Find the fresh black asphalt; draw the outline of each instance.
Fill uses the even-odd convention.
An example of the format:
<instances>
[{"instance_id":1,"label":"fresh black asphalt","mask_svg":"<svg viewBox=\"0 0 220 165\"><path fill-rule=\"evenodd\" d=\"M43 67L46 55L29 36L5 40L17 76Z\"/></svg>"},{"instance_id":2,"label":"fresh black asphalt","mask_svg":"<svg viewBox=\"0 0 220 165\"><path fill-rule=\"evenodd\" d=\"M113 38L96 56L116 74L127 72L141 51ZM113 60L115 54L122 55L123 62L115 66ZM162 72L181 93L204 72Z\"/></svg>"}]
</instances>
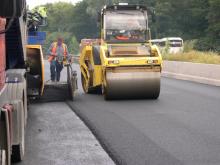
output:
<instances>
[{"instance_id":1,"label":"fresh black asphalt","mask_svg":"<svg viewBox=\"0 0 220 165\"><path fill-rule=\"evenodd\" d=\"M80 76L79 77L79 90L74 102L68 101L69 105L87 125L92 131L98 139L103 147L118 165L220 165L220 87L216 87L197 83L166 78L162 78L161 85L161 94L158 100L123 100L105 101L102 95L91 95L83 93L80 83ZM26 140L26 157L22 164L32 165L45 164L64 164L73 165L84 164L91 159L86 153L98 156L94 162L101 161L97 158L101 156L93 151L85 150L80 156L75 154L79 151L75 144L78 144L87 146L88 141L77 138L77 142L73 138L78 137L81 127L78 127L74 114L69 110L63 110L64 104L55 104L54 109L45 107L45 104L34 106L37 110L32 108L29 112L29 119ZM78 75L80 75L79 70L77 65L73 67L78 69ZM106 165L106 163L98 162L99 165ZM57 142L57 137L61 137ZM82 163L76 160L82 160Z\"/></svg>"},{"instance_id":2,"label":"fresh black asphalt","mask_svg":"<svg viewBox=\"0 0 220 165\"><path fill-rule=\"evenodd\" d=\"M161 85L161 94L158 100L125 100L105 101L102 95L94 95L84 94L80 84L76 101L68 103L72 108L88 126L96 136L107 151L117 164L124 165L220 165L220 87L211 86L207 85L174 79L162 78Z\"/></svg>"}]
</instances>

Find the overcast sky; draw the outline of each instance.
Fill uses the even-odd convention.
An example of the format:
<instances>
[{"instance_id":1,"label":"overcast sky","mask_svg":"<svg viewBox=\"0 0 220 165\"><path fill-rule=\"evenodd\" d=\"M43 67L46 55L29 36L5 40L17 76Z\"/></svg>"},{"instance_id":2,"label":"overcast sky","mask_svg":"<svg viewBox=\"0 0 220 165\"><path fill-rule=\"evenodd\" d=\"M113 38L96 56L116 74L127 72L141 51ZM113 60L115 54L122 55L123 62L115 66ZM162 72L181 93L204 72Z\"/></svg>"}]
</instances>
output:
<instances>
[{"instance_id":1,"label":"overcast sky","mask_svg":"<svg viewBox=\"0 0 220 165\"><path fill-rule=\"evenodd\" d=\"M80 1L82 0L27 0L27 4L28 4L30 8L36 7L35 6L44 4L49 3L60 2L58 1L70 2L75 3Z\"/></svg>"}]
</instances>

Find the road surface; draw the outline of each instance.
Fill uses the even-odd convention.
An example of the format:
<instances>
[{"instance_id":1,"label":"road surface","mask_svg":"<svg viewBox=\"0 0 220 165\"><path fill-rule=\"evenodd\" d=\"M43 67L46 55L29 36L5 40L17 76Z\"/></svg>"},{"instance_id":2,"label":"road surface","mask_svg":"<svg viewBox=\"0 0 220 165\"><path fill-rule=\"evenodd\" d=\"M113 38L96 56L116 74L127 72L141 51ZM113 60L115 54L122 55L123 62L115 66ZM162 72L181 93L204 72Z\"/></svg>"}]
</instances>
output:
<instances>
[{"instance_id":1,"label":"road surface","mask_svg":"<svg viewBox=\"0 0 220 165\"><path fill-rule=\"evenodd\" d=\"M26 154L24 160L18 165L102 165L113 165L115 164L109 156L103 149L100 144L91 132L79 118L75 114L66 102L59 102L41 103L42 102L29 105L28 118L28 122L26 130L26 137L25 141L26 145ZM47 62L45 65L45 72L46 80L49 80L49 66ZM61 76L62 81L66 81L66 70L64 69L62 77ZM52 94L51 97L57 97L59 93Z\"/></svg>"},{"instance_id":2,"label":"road surface","mask_svg":"<svg viewBox=\"0 0 220 165\"><path fill-rule=\"evenodd\" d=\"M108 152L116 163L122 165L220 165L220 87L217 87L173 79L162 78L161 89L161 94L159 100L131 100L109 101L105 101L102 95L92 95L84 94L80 86L75 102L69 102L69 104L80 117L89 127L100 141L102 145Z\"/></svg>"},{"instance_id":3,"label":"road surface","mask_svg":"<svg viewBox=\"0 0 220 165\"><path fill-rule=\"evenodd\" d=\"M159 100L131 100L105 101L102 95L92 95L84 94L81 87L79 78L79 90L74 102L67 102L71 108L68 107L66 103L49 103L37 105L31 105L31 109L29 112L29 119L26 140L27 153L24 161L20 165L56 164L61 165L66 164L71 165L75 165L97 164L102 165L113 164L108 155L103 152L99 153L102 149L100 145L80 120L74 115L73 111L75 111L97 137L103 147L117 164L122 165L220 165L220 88L196 83L166 78L162 78L161 93ZM78 66L74 66L78 71L78 75L80 75ZM48 66L46 72L48 75Z\"/></svg>"}]
</instances>

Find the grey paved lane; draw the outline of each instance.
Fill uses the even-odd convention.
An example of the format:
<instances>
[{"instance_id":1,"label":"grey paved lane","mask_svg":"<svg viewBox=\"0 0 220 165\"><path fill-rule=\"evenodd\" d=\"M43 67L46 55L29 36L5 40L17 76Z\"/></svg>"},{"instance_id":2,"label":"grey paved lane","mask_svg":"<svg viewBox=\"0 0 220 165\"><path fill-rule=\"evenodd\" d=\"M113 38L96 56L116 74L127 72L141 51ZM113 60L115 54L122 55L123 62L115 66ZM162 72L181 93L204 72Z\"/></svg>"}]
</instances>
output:
<instances>
[{"instance_id":1,"label":"grey paved lane","mask_svg":"<svg viewBox=\"0 0 220 165\"><path fill-rule=\"evenodd\" d=\"M101 165L99 164L108 165L114 165L113 161L109 157L104 151L96 139L89 130L84 124L72 111L67 104L61 102L59 103L54 103L34 104L30 106L28 124L26 136L26 151L25 160L18 165Z\"/></svg>"},{"instance_id":2,"label":"grey paved lane","mask_svg":"<svg viewBox=\"0 0 220 165\"><path fill-rule=\"evenodd\" d=\"M113 165L115 164L105 151L103 149L100 144L94 136L81 120L78 118L68 105L64 102L53 102L51 103L43 103L31 104L29 108L28 115L28 123L26 131L26 151L25 160L18 165ZM49 71L49 65L45 60L45 72L46 80L50 80ZM61 78L62 81L66 81L66 68L64 68ZM60 93L56 93L50 97L58 97Z\"/></svg>"},{"instance_id":3,"label":"grey paved lane","mask_svg":"<svg viewBox=\"0 0 220 165\"><path fill-rule=\"evenodd\" d=\"M212 86L205 85L172 79L162 78L162 86L160 98L157 100L131 100L109 101L105 101L101 95L88 95L83 93L81 86L77 97L75 103L69 103L74 109L77 114L81 117L95 134L112 157L118 164L129 165L216 165L220 165L220 88Z\"/></svg>"}]
</instances>

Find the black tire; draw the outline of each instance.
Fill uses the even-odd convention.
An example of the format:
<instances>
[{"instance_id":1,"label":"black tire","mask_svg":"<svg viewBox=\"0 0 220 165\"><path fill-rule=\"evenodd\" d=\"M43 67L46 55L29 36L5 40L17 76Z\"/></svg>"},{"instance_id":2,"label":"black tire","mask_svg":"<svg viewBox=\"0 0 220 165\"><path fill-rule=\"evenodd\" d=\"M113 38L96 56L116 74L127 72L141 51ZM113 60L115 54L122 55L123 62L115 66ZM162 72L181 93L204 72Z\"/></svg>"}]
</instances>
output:
<instances>
[{"instance_id":1,"label":"black tire","mask_svg":"<svg viewBox=\"0 0 220 165\"><path fill-rule=\"evenodd\" d=\"M106 88L107 87L103 87L102 91L103 90L102 94L103 92L104 98L106 101L111 100L110 95L109 97L108 92Z\"/></svg>"},{"instance_id":2,"label":"black tire","mask_svg":"<svg viewBox=\"0 0 220 165\"><path fill-rule=\"evenodd\" d=\"M103 92L102 87L103 86L98 86L97 89L97 94L103 95L101 94L103 94L102 90Z\"/></svg>"},{"instance_id":3,"label":"black tire","mask_svg":"<svg viewBox=\"0 0 220 165\"><path fill-rule=\"evenodd\" d=\"M93 87L89 88L87 93L90 94L101 94L102 92L102 90L100 86L96 86L98 87Z\"/></svg>"},{"instance_id":4,"label":"black tire","mask_svg":"<svg viewBox=\"0 0 220 165\"><path fill-rule=\"evenodd\" d=\"M81 72L81 81L82 87L85 93L88 93L88 89L86 87L85 80L83 74Z\"/></svg>"},{"instance_id":5,"label":"black tire","mask_svg":"<svg viewBox=\"0 0 220 165\"><path fill-rule=\"evenodd\" d=\"M101 86L93 87L88 87L87 89L85 82L84 76L83 76L81 72L81 81L84 92L88 94L101 94L102 92L102 90Z\"/></svg>"},{"instance_id":6,"label":"black tire","mask_svg":"<svg viewBox=\"0 0 220 165\"><path fill-rule=\"evenodd\" d=\"M75 92L77 88L77 80L76 76L72 76L71 79L69 89L70 87L69 92L70 90L70 96L72 101L74 101L75 96Z\"/></svg>"}]
</instances>

